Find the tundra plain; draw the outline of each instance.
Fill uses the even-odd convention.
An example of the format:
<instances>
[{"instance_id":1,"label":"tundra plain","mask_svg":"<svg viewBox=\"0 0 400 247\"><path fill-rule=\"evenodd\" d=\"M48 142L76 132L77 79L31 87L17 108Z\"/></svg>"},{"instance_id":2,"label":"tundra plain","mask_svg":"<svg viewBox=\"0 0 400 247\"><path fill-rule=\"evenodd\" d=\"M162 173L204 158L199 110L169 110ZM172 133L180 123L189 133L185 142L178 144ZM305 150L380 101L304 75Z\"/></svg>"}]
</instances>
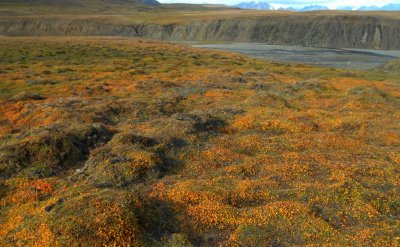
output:
<instances>
[{"instance_id":1,"label":"tundra plain","mask_svg":"<svg viewBox=\"0 0 400 247\"><path fill-rule=\"evenodd\" d=\"M398 246L400 231L400 152L400 79L395 62L374 70L357 71L273 62L220 51L205 50L188 46L141 39L108 37L0 37L0 245L7 246L102 246L271 246L308 245Z\"/></svg>"}]
</instances>

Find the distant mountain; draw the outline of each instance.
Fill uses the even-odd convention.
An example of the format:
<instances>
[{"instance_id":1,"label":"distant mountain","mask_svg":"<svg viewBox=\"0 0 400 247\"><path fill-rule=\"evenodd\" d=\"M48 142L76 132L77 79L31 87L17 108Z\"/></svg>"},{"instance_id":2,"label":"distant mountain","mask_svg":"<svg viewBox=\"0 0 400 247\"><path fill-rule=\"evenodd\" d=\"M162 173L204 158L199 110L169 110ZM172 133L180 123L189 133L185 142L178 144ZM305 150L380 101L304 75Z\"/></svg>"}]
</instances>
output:
<instances>
[{"instance_id":1,"label":"distant mountain","mask_svg":"<svg viewBox=\"0 0 400 247\"><path fill-rule=\"evenodd\" d=\"M390 4L386 5L380 8L380 10L391 11L399 11L400 9L400 4Z\"/></svg>"},{"instance_id":2,"label":"distant mountain","mask_svg":"<svg viewBox=\"0 0 400 247\"><path fill-rule=\"evenodd\" d=\"M341 7L337 7L336 10L344 10L349 11L354 10L354 7L348 6L339 6Z\"/></svg>"},{"instance_id":3,"label":"distant mountain","mask_svg":"<svg viewBox=\"0 0 400 247\"><path fill-rule=\"evenodd\" d=\"M389 4L381 7L373 6L364 6L358 9L358 10L363 11L400 11L400 4Z\"/></svg>"},{"instance_id":4,"label":"distant mountain","mask_svg":"<svg viewBox=\"0 0 400 247\"><path fill-rule=\"evenodd\" d=\"M278 10L282 10L293 11L297 11L299 10L292 7L285 8L281 7L281 8L276 9Z\"/></svg>"},{"instance_id":5,"label":"distant mountain","mask_svg":"<svg viewBox=\"0 0 400 247\"><path fill-rule=\"evenodd\" d=\"M279 10L296 11L301 12L313 11L324 10L328 10L330 9L325 6L317 5L313 5L309 6L306 6L302 8L298 9L300 8L287 7L289 8L280 8L276 10Z\"/></svg>"},{"instance_id":6,"label":"distant mountain","mask_svg":"<svg viewBox=\"0 0 400 247\"><path fill-rule=\"evenodd\" d=\"M345 10L349 11L353 10L364 11L400 11L400 4L389 4L381 7L375 6L363 6L357 9L353 7L349 6L342 6L335 9L337 10ZM255 1L251 1L249 2L242 2L233 6L238 8L245 9L270 10L274 10L274 9L268 2L262 1L257 2ZM306 6L302 8L292 8L294 7L282 8L282 7L275 10L280 10L297 11L301 12L312 11L325 10L329 10L329 8L325 6L319 5L309 5L311 6Z\"/></svg>"},{"instance_id":7,"label":"distant mountain","mask_svg":"<svg viewBox=\"0 0 400 247\"><path fill-rule=\"evenodd\" d=\"M274 10L274 9L269 3L261 1L260 2L252 1L250 2L243 2L233 6L239 8L244 9L248 9L267 10ZM315 5L310 5L312 6L307 6L303 8L299 9L296 9L292 7L286 8L280 8L276 10L302 11L303 12L308 11L323 10L327 10L329 9L325 6Z\"/></svg>"},{"instance_id":8,"label":"distant mountain","mask_svg":"<svg viewBox=\"0 0 400 247\"><path fill-rule=\"evenodd\" d=\"M243 2L233 6L238 8L245 9L249 9L266 10L270 10L272 9L271 5L266 2L258 1L260 2L253 1L249 2Z\"/></svg>"},{"instance_id":9,"label":"distant mountain","mask_svg":"<svg viewBox=\"0 0 400 247\"><path fill-rule=\"evenodd\" d=\"M307 6L303 8L302 8L298 10L302 12L309 11L325 10L329 10L330 9L325 6L315 5L310 5L312 6Z\"/></svg>"},{"instance_id":10,"label":"distant mountain","mask_svg":"<svg viewBox=\"0 0 400 247\"><path fill-rule=\"evenodd\" d=\"M292 7L288 7L288 8L285 9L287 10L292 11L296 11L298 10Z\"/></svg>"},{"instance_id":11,"label":"distant mountain","mask_svg":"<svg viewBox=\"0 0 400 247\"><path fill-rule=\"evenodd\" d=\"M363 6L358 9L360 11L375 11L380 10L380 8L376 6Z\"/></svg>"}]
</instances>

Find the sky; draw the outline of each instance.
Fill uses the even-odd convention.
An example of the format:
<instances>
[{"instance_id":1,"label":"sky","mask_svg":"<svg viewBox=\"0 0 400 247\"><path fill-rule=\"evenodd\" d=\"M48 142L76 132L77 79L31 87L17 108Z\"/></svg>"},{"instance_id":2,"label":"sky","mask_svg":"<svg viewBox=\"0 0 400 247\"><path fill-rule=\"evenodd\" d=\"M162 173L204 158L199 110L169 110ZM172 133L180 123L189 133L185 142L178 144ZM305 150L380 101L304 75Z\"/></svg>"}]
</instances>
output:
<instances>
[{"instance_id":1,"label":"sky","mask_svg":"<svg viewBox=\"0 0 400 247\"><path fill-rule=\"evenodd\" d=\"M263 1L267 2L276 8L283 7L302 7L310 5L321 5L326 6L333 9L342 6L360 7L361 6L382 6L391 3L400 4L400 0L335 0L337 1L331 0L319 0L315 1L307 0L262 0ZM177 3L175 2L184 3L201 3L220 4L231 5L236 4L240 2L259 1L259 0L159 0L160 2L165 3Z\"/></svg>"}]
</instances>

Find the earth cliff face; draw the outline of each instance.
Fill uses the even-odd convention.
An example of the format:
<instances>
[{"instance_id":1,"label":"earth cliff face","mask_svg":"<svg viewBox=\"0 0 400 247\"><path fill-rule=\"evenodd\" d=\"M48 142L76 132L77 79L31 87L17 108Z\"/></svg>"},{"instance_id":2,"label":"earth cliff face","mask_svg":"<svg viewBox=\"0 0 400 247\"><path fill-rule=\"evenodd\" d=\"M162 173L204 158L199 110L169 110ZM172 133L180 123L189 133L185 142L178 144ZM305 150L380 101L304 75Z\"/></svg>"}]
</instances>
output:
<instances>
[{"instance_id":1,"label":"earth cliff face","mask_svg":"<svg viewBox=\"0 0 400 247\"><path fill-rule=\"evenodd\" d=\"M286 15L276 16L230 18L221 20L197 21L187 23L171 24L124 24L97 18L68 18L42 17L38 18L28 17L12 17L0 19L0 34L14 36L37 35L78 35L101 36L124 36L141 37L164 40L195 41L225 41L248 42L263 42L269 44L293 45L320 47L357 48L388 49L400 49L400 19L382 16L338 15L312 15L308 16Z\"/></svg>"}]
</instances>

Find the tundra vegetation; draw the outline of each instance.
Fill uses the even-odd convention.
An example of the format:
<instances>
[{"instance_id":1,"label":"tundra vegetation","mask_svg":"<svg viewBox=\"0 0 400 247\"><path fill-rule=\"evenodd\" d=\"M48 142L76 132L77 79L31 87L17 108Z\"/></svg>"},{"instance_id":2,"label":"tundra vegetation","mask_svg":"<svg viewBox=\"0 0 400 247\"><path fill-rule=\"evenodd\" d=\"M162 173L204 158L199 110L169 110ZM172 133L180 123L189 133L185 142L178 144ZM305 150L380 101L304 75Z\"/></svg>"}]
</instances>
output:
<instances>
[{"instance_id":1,"label":"tundra vegetation","mask_svg":"<svg viewBox=\"0 0 400 247\"><path fill-rule=\"evenodd\" d=\"M261 246L314 245L398 246L400 233L400 80L398 75L383 73L377 70L355 71L270 62L230 53L192 48L188 46L136 39L71 37L55 38L4 38L0 39L0 246L87 246Z\"/></svg>"}]
</instances>

